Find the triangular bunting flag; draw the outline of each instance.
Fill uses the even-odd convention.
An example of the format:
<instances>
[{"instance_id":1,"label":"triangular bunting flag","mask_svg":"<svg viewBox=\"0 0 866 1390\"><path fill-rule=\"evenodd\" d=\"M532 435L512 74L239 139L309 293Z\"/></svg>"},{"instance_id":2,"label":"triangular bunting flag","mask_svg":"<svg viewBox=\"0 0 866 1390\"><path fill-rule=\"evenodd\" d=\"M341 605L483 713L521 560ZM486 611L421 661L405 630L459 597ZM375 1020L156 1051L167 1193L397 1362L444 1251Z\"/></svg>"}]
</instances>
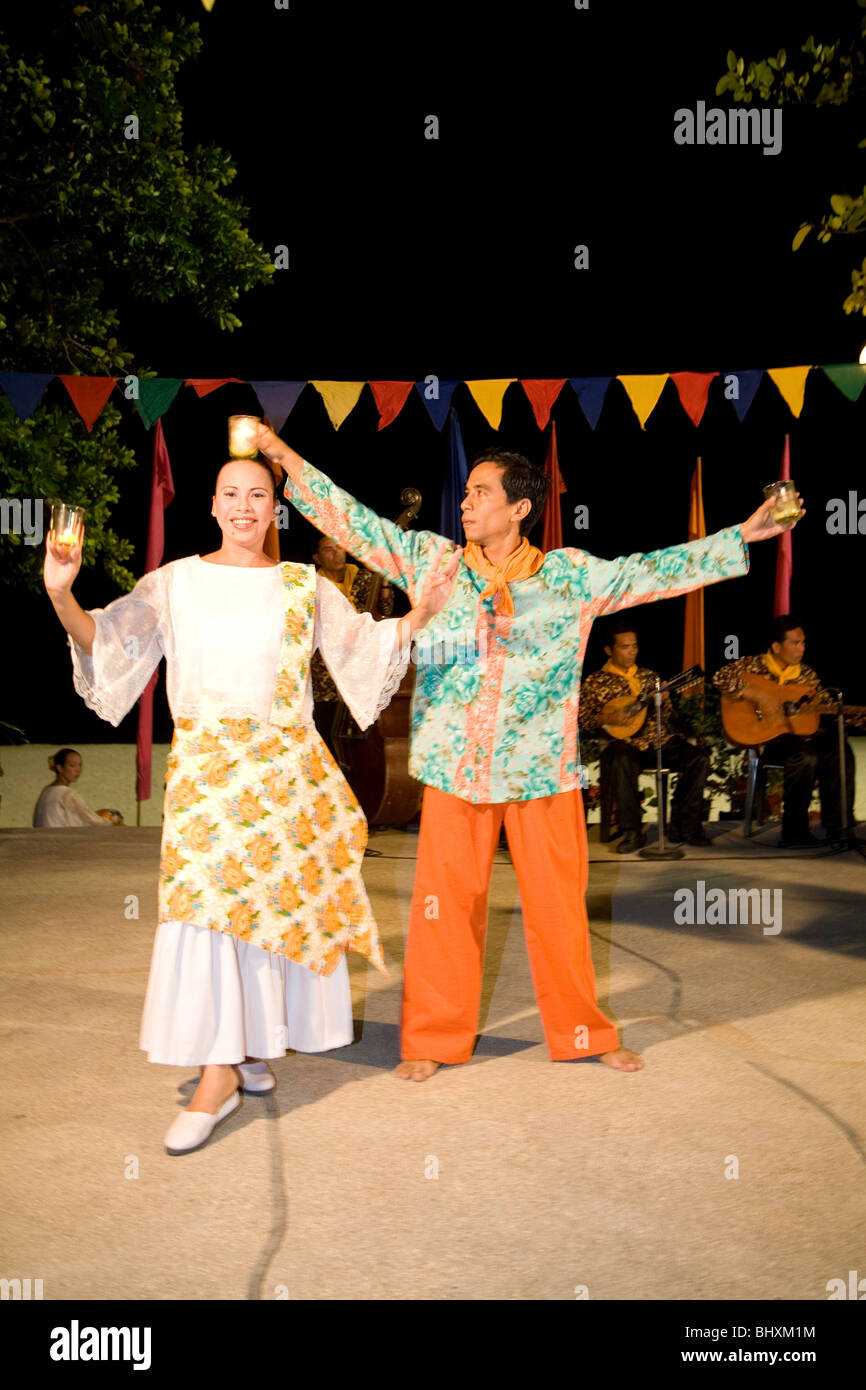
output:
<instances>
[{"instance_id":1,"label":"triangular bunting flag","mask_svg":"<svg viewBox=\"0 0 866 1390\"><path fill-rule=\"evenodd\" d=\"M0 372L0 382L18 417L19 421L23 422L35 411L48 385L54 378L54 374L7 372Z\"/></svg>"},{"instance_id":2,"label":"triangular bunting flag","mask_svg":"<svg viewBox=\"0 0 866 1390\"><path fill-rule=\"evenodd\" d=\"M93 425L100 415L117 380L115 377L105 377L66 375L59 375L89 433Z\"/></svg>"},{"instance_id":3,"label":"triangular bunting flag","mask_svg":"<svg viewBox=\"0 0 866 1390\"><path fill-rule=\"evenodd\" d=\"M699 425L706 408L709 386L718 373L675 372L670 375L676 386L682 406L695 426Z\"/></svg>"},{"instance_id":4,"label":"triangular bunting flag","mask_svg":"<svg viewBox=\"0 0 866 1390\"><path fill-rule=\"evenodd\" d=\"M866 381L866 366L858 363L849 363L824 366L821 369L834 385L851 401L856 401L862 392Z\"/></svg>"},{"instance_id":5,"label":"triangular bunting flag","mask_svg":"<svg viewBox=\"0 0 866 1390\"><path fill-rule=\"evenodd\" d=\"M312 380L309 384L315 387L323 399L328 415L335 429L338 429L348 415L356 405L365 383L364 381L342 381Z\"/></svg>"},{"instance_id":6,"label":"triangular bunting flag","mask_svg":"<svg viewBox=\"0 0 866 1390\"><path fill-rule=\"evenodd\" d=\"M795 418L799 418L803 407L806 378L811 370L811 366L800 366L776 369L768 369L767 373L773 381Z\"/></svg>"},{"instance_id":7,"label":"triangular bunting flag","mask_svg":"<svg viewBox=\"0 0 866 1390\"><path fill-rule=\"evenodd\" d=\"M378 429L382 430L398 416L406 401L414 383L410 381L369 381L369 385L373 394L380 417Z\"/></svg>"},{"instance_id":8,"label":"triangular bunting flag","mask_svg":"<svg viewBox=\"0 0 866 1390\"><path fill-rule=\"evenodd\" d=\"M509 385L517 379L493 379L487 380L466 381L466 384L480 410L494 430L498 431L501 420L504 394Z\"/></svg>"},{"instance_id":9,"label":"triangular bunting flag","mask_svg":"<svg viewBox=\"0 0 866 1390\"><path fill-rule=\"evenodd\" d=\"M251 381L250 384L254 389L263 411L275 433L279 433L293 409L306 385L306 381Z\"/></svg>"},{"instance_id":10,"label":"triangular bunting flag","mask_svg":"<svg viewBox=\"0 0 866 1390\"><path fill-rule=\"evenodd\" d=\"M570 379L571 384L576 393L583 412L592 430L596 428L604 402L608 387L613 378L608 377L596 377L574 378Z\"/></svg>"},{"instance_id":11,"label":"triangular bunting flag","mask_svg":"<svg viewBox=\"0 0 866 1390\"><path fill-rule=\"evenodd\" d=\"M549 422L551 409L559 395L567 379L521 379L521 384L532 406L538 428L543 431Z\"/></svg>"},{"instance_id":12,"label":"triangular bunting flag","mask_svg":"<svg viewBox=\"0 0 866 1390\"><path fill-rule=\"evenodd\" d=\"M183 379L161 378L139 379L136 406L146 429L150 429L169 408L183 382Z\"/></svg>"},{"instance_id":13,"label":"triangular bunting flag","mask_svg":"<svg viewBox=\"0 0 866 1390\"><path fill-rule=\"evenodd\" d=\"M228 383L242 382L242 379L231 377L224 378L205 379L189 378L185 379L185 384L189 386L193 386L200 398Z\"/></svg>"},{"instance_id":14,"label":"triangular bunting flag","mask_svg":"<svg viewBox=\"0 0 866 1390\"><path fill-rule=\"evenodd\" d=\"M450 405L454 390L459 383L455 381L436 381L423 380L415 383L416 389L420 395L436 428L441 431L448 416Z\"/></svg>"},{"instance_id":15,"label":"triangular bunting flag","mask_svg":"<svg viewBox=\"0 0 866 1390\"><path fill-rule=\"evenodd\" d=\"M441 498L440 513L440 534L460 544L463 539L461 504L464 500L468 469L464 445L456 410L449 411L448 460L447 470Z\"/></svg>"},{"instance_id":16,"label":"triangular bunting flag","mask_svg":"<svg viewBox=\"0 0 866 1390\"><path fill-rule=\"evenodd\" d=\"M628 395L640 423L642 429L657 403L668 379L668 373L648 375L618 375L617 379L622 383Z\"/></svg>"},{"instance_id":17,"label":"triangular bunting flag","mask_svg":"<svg viewBox=\"0 0 866 1390\"><path fill-rule=\"evenodd\" d=\"M742 423L751 405L764 374L762 370L735 371L721 373L724 383L724 397L733 403L740 423Z\"/></svg>"}]
</instances>

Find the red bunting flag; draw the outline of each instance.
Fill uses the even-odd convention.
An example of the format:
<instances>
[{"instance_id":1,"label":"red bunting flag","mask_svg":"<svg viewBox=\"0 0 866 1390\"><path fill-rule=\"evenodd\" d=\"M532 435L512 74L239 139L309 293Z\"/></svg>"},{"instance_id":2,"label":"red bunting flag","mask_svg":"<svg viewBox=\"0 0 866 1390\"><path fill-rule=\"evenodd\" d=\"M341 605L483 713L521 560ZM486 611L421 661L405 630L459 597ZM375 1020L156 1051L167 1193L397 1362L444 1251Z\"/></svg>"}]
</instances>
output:
<instances>
[{"instance_id":1,"label":"red bunting flag","mask_svg":"<svg viewBox=\"0 0 866 1390\"><path fill-rule=\"evenodd\" d=\"M532 407L538 428L542 430L546 428L550 418L550 411L567 379L521 379L521 384Z\"/></svg>"},{"instance_id":2,"label":"red bunting flag","mask_svg":"<svg viewBox=\"0 0 866 1390\"><path fill-rule=\"evenodd\" d=\"M551 484L544 510L542 541L542 551L547 551L561 548L563 544L560 497L566 490L559 468L555 421L552 421L545 464L545 475L550 479Z\"/></svg>"},{"instance_id":3,"label":"red bunting flag","mask_svg":"<svg viewBox=\"0 0 866 1390\"><path fill-rule=\"evenodd\" d=\"M704 588L701 587L686 594L683 655L682 665L684 670L696 665L705 670ZM702 465L699 457L691 481L687 540L692 541L707 536L702 495Z\"/></svg>"},{"instance_id":4,"label":"red bunting flag","mask_svg":"<svg viewBox=\"0 0 866 1390\"><path fill-rule=\"evenodd\" d=\"M792 574L792 533L790 530L777 536L777 550L774 595L774 618L790 613L790 589ZM779 480L790 480L790 438L786 433Z\"/></svg>"},{"instance_id":5,"label":"red bunting flag","mask_svg":"<svg viewBox=\"0 0 866 1390\"><path fill-rule=\"evenodd\" d=\"M678 372L670 374L678 392L682 406L696 427L699 425L706 408L709 387L712 381L719 373Z\"/></svg>"},{"instance_id":6,"label":"red bunting flag","mask_svg":"<svg viewBox=\"0 0 866 1390\"><path fill-rule=\"evenodd\" d=\"M145 573L159 567L164 551L164 510L174 498L174 486L161 419L157 419L155 429L149 525L145 561ZM153 730L153 703L158 674L155 670L140 698L137 737L137 775L136 798L139 803L150 798Z\"/></svg>"},{"instance_id":7,"label":"red bunting flag","mask_svg":"<svg viewBox=\"0 0 866 1390\"><path fill-rule=\"evenodd\" d=\"M104 408L118 378L70 375L60 375L59 379L63 382L74 405L89 433Z\"/></svg>"},{"instance_id":8,"label":"red bunting flag","mask_svg":"<svg viewBox=\"0 0 866 1390\"><path fill-rule=\"evenodd\" d=\"M369 385L373 394L380 417L378 429L382 430L398 416L403 407L414 384L414 381L370 381Z\"/></svg>"},{"instance_id":9,"label":"red bunting flag","mask_svg":"<svg viewBox=\"0 0 866 1390\"><path fill-rule=\"evenodd\" d=\"M189 386L193 386L200 398L228 383L243 383L242 379L231 377L225 378L205 379L189 378L185 379L185 384Z\"/></svg>"}]
</instances>

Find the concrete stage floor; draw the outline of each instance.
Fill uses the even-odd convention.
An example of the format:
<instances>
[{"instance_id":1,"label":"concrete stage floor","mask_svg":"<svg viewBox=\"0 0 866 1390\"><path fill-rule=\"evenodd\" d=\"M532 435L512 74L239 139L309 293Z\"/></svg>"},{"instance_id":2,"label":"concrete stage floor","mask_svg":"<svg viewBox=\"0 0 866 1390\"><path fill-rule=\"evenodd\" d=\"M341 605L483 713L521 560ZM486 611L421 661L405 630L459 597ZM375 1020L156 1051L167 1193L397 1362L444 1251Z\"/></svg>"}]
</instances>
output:
<instances>
[{"instance_id":1,"label":"concrete stage floor","mask_svg":"<svg viewBox=\"0 0 866 1390\"><path fill-rule=\"evenodd\" d=\"M199 1154L169 1159L162 1146L164 1131L195 1085L194 1070L150 1065L136 1046L156 914L158 829L0 830L2 893L3 1236L0 1277L43 1279L44 1299L360 1299L651 1300L826 1299L828 1281L866 1273L866 1035L866 861L855 853L775 852L778 827L746 843L736 829L712 824L713 847L664 864L625 858L593 844L589 899L593 951L602 1003L647 1063L640 1074L620 1075L597 1063L550 1063L531 987L513 868L502 851L494 867L480 1041L473 1061L418 1085L396 1079L402 952L417 841L411 831L374 833L364 872L393 973L390 982L350 957L358 1041L351 1047L319 1056L292 1054L273 1064L279 1087L269 1099L248 1099ZM761 925L676 925L673 892L702 880L709 887L782 889L782 930L768 935ZM140 898L139 920L124 918L129 894Z\"/></svg>"}]
</instances>

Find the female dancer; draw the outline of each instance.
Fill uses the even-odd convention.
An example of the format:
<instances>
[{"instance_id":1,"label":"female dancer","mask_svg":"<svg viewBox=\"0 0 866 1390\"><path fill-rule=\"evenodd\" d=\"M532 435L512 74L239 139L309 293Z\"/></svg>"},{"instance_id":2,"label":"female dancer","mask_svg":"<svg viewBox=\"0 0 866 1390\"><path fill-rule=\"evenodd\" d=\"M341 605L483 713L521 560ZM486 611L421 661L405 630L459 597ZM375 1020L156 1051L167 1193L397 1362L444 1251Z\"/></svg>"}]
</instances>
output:
<instances>
[{"instance_id":1,"label":"female dancer","mask_svg":"<svg viewBox=\"0 0 866 1390\"><path fill-rule=\"evenodd\" d=\"M61 548L49 532L44 571L45 588L70 639L76 689L91 709L116 726L136 701L163 655L167 658L167 691L175 728L167 775L159 886L159 917L140 1043L154 1063L202 1066L200 1085L165 1137L169 1154L197 1150L239 1105L238 1090L260 1094L276 1084L264 1061L294 1050L319 1051L349 1044L353 1037L346 949L355 949L384 971L381 946L360 873L367 827L356 800L314 727L309 672L312 652L319 649L358 725L369 727L397 688L407 666L411 635L441 610L451 592L460 552L434 573L408 616L379 622L354 610L338 589L308 565L271 561L264 542L276 512L274 475L266 463L234 459L218 473L212 509L223 536L219 550L175 561L145 575L129 594L88 614L70 592L81 563L81 546Z\"/></svg>"}]
</instances>

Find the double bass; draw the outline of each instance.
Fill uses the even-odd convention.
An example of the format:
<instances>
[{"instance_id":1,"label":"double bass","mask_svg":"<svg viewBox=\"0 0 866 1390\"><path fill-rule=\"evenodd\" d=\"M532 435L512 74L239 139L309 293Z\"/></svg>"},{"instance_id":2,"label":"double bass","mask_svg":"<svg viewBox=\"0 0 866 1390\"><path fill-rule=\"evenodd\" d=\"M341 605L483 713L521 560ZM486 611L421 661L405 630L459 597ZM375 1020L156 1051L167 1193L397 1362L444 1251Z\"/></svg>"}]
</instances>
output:
<instances>
[{"instance_id":1,"label":"double bass","mask_svg":"<svg viewBox=\"0 0 866 1390\"><path fill-rule=\"evenodd\" d=\"M408 772L411 703L415 679L415 667L410 664L395 694L373 725L363 731L357 726L344 702L339 700L332 728L332 735L336 759L360 804L369 825L405 825L420 812L423 788ZM407 487L400 495L405 508L395 519L395 524L404 531L419 513L423 498L416 488ZM381 575L374 574L364 611L372 612L377 604L383 580Z\"/></svg>"}]
</instances>

